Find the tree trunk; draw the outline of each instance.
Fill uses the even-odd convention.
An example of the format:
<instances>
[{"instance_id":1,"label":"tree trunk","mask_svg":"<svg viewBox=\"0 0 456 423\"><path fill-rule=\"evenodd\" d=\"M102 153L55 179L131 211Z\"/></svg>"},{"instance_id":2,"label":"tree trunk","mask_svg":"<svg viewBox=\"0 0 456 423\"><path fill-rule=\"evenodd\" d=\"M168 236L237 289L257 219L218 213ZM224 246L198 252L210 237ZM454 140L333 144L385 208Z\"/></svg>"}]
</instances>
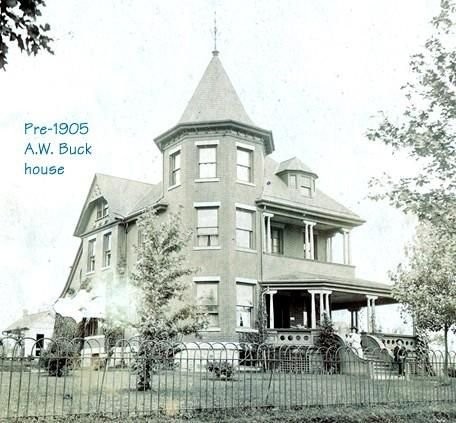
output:
<instances>
[{"instance_id":1,"label":"tree trunk","mask_svg":"<svg viewBox=\"0 0 456 423\"><path fill-rule=\"evenodd\" d=\"M443 367L444 375L445 380L448 376L448 334L449 326L450 325L446 324L444 326L444 369Z\"/></svg>"}]
</instances>

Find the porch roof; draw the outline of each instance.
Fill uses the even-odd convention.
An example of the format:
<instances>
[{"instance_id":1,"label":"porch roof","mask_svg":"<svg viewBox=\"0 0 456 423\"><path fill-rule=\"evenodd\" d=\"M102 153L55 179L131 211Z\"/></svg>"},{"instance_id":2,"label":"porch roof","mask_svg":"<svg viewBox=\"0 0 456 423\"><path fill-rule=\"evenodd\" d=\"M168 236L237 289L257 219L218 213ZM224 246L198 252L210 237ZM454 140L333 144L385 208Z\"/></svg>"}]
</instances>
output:
<instances>
[{"instance_id":1,"label":"porch roof","mask_svg":"<svg viewBox=\"0 0 456 423\"><path fill-rule=\"evenodd\" d=\"M297 288L301 287L305 289L319 289L324 288L336 291L370 295L374 295L381 297L389 302L393 302L391 291L391 285L357 278L346 278L329 276L303 272L297 272L280 275L262 282L262 285L277 288Z\"/></svg>"}]
</instances>

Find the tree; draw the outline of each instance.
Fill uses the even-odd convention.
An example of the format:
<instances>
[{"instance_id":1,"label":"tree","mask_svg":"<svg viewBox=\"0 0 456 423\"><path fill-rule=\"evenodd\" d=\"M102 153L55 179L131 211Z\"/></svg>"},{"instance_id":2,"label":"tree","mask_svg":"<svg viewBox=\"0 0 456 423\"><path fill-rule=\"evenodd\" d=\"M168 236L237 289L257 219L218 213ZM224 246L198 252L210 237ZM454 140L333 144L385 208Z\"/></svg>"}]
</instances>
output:
<instances>
[{"instance_id":1,"label":"tree","mask_svg":"<svg viewBox=\"0 0 456 423\"><path fill-rule=\"evenodd\" d=\"M135 269L132 275L133 283L140 291L139 318L138 326L141 342L135 367L137 372L138 388L142 390L150 389L150 372L156 370L157 365L170 362L174 350L172 342L178 341L181 336L192 334L203 328L206 323L205 317L199 313L197 307L186 302L184 297L189 288L188 281L185 277L193 273L195 269L187 267L184 249L191 236L191 232L184 230L180 214L171 214L165 219L160 219L153 209L149 209L141 217L138 223L138 227L141 234L142 241L138 247L138 258ZM166 340L168 347L163 347Z\"/></svg>"},{"instance_id":2,"label":"tree","mask_svg":"<svg viewBox=\"0 0 456 423\"><path fill-rule=\"evenodd\" d=\"M418 227L416 238L413 244L408 247L406 264L400 264L391 277L395 284L393 288L393 297L402 303L403 310L414 317L416 326L422 330L443 331L445 351L444 366L444 373L447 374L448 364L448 331L456 327L456 235L440 231L430 224L422 224Z\"/></svg>"},{"instance_id":3,"label":"tree","mask_svg":"<svg viewBox=\"0 0 456 423\"><path fill-rule=\"evenodd\" d=\"M65 317L56 313L54 327L53 338L46 349L41 354L39 360L39 365L48 371L49 375L59 377L63 376L79 353L82 347L82 343L74 340L82 335L82 330L81 325L76 323L71 317Z\"/></svg>"},{"instance_id":4,"label":"tree","mask_svg":"<svg viewBox=\"0 0 456 423\"><path fill-rule=\"evenodd\" d=\"M36 55L40 50L44 50L52 54L54 53L49 44L54 40L47 35L50 30L50 25L47 23L43 25L37 23L37 20L42 14L40 9L46 5L44 0L0 0L0 69L5 70L7 62L7 56L9 49L9 45L17 45L21 52L25 51L29 55Z\"/></svg>"},{"instance_id":5,"label":"tree","mask_svg":"<svg viewBox=\"0 0 456 423\"><path fill-rule=\"evenodd\" d=\"M323 360L325 371L330 373L338 371L337 354L337 350L340 345L337 334L336 334L333 323L329 316L324 312L322 321L320 324L320 331L319 336L315 345L322 350Z\"/></svg>"},{"instance_id":6,"label":"tree","mask_svg":"<svg viewBox=\"0 0 456 423\"><path fill-rule=\"evenodd\" d=\"M394 152L399 151L406 152L409 157L418 163L421 170L412 176L408 175L396 180L387 175L383 178L373 178L370 182L370 187L379 189L370 196L374 199L388 199L390 204L406 212L416 215L420 220L428 221L456 233L456 162L456 92L455 5L451 0L441 0L440 14L432 20L435 33L426 41L423 51L411 56L410 67L413 78L401 88L405 95L406 103L405 109L399 119L391 119L381 112L380 121L377 127L368 130L367 135L369 140L382 142L392 148Z\"/></svg>"}]
</instances>

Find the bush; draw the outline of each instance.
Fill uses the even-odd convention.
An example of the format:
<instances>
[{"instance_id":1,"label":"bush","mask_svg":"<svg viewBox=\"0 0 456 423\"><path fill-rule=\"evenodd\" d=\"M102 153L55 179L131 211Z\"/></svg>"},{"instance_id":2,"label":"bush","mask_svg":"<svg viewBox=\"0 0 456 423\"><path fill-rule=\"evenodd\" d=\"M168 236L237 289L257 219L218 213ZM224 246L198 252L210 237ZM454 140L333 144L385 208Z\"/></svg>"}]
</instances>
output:
<instances>
[{"instance_id":1,"label":"bush","mask_svg":"<svg viewBox=\"0 0 456 423\"><path fill-rule=\"evenodd\" d=\"M448 368L447 373L448 371L448 376L454 378L456 377L456 367L454 366L452 366Z\"/></svg>"},{"instance_id":2,"label":"bush","mask_svg":"<svg viewBox=\"0 0 456 423\"><path fill-rule=\"evenodd\" d=\"M79 356L79 352L82 346L81 342L79 342L73 340L79 336L79 326L72 318L64 317L59 314L57 314L55 319L53 341L47 346L46 350L42 351L39 360L39 366L48 370L49 375L60 377L67 373L73 363L75 358Z\"/></svg>"},{"instance_id":3,"label":"bush","mask_svg":"<svg viewBox=\"0 0 456 423\"><path fill-rule=\"evenodd\" d=\"M231 379L234 374L235 370L233 364L227 361L223 360L218 361L216 360L212 360L214 361L209 361L207 364L207 370L212 373L218 378L222 378L222 377L228 380Z\"/></svg>"},{"instance_id":4,"label":"bush","mask_svg":"<svg viewBox=\"0 0 456 423\"><path fill-rule=\"evenodd\" d=\"M62 339L51 343L48 348L41 353L39 360L39 366L42 368L47 369L50 376L55 376L60 377L68 373L69 368L71 367L74 361L79 355L78 353L79 347L78 343L73 342L70 340L66 340Z\"/></svg>"}]
</instances>

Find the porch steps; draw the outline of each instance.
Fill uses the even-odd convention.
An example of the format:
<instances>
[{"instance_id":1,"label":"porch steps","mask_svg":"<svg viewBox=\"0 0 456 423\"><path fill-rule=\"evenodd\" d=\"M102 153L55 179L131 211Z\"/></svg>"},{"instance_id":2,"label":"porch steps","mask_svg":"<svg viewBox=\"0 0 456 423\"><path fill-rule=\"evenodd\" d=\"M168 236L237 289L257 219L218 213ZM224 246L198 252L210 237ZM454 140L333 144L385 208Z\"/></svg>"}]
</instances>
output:
<instances>
[{"instance_id":1,"label":"porch steps","mask_svg":"<svg viewBox=\"0 0 456 423\"><path fill-rule=\"evenodd\" d=\"M372 362L373 371L373 375L372 375L374 379L398 379L400 378L396 371L392 368L392 364L385 361L379 358L376 354L371 351L367 350L363 350L364 358L371 362Z\"/></svg>"}]
</instances>

